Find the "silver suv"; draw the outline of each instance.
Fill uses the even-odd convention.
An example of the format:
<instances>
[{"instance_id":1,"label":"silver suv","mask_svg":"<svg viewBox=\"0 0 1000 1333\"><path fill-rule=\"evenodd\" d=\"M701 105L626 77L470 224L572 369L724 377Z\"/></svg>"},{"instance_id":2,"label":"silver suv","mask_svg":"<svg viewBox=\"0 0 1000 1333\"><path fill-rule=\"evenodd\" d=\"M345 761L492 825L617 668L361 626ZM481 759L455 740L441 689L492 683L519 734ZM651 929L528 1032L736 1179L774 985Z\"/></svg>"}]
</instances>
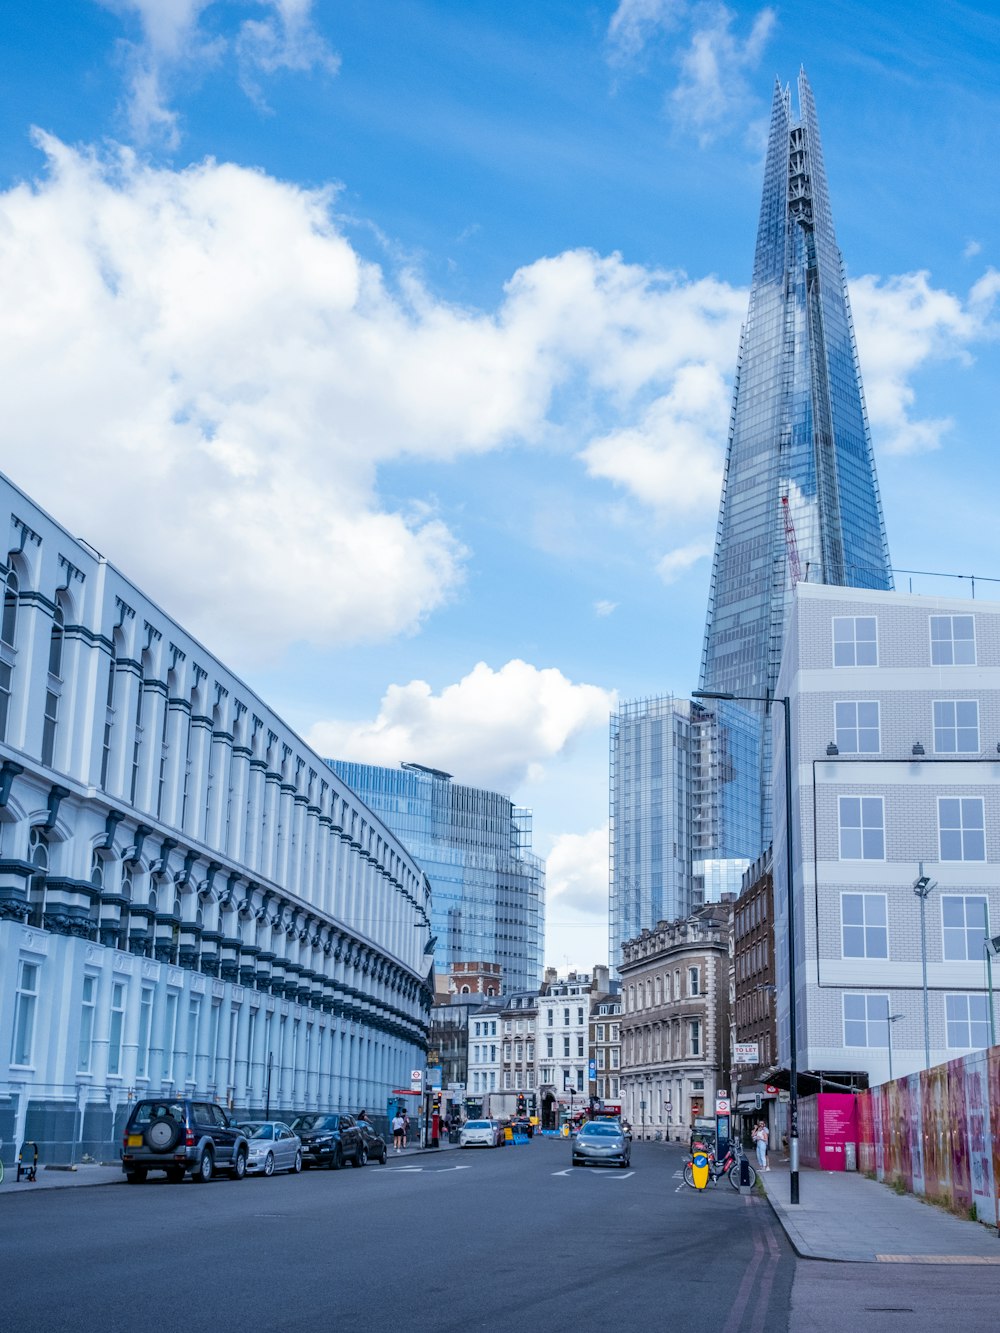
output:
<instances>
[{"instance_id":1,"label":"silver suv","mask_svg":"<svg viewBox=\"0 0 1000 1333\"><path fill-rule=\"evenodd\" d=\"M245 1132L227 1117L223 1109L214 1103L183 1098L161 1098L138 1101L130 1114L123 1133L122 1160L123 1171L129 1183L144 1183L150 1169L163 1170L170 1181L178 1184L189 1170L200 1183L207 1183L219 1169L226 1170L237 1180L246 1175L249 1148Z\"/></svg>"}]
</instances>

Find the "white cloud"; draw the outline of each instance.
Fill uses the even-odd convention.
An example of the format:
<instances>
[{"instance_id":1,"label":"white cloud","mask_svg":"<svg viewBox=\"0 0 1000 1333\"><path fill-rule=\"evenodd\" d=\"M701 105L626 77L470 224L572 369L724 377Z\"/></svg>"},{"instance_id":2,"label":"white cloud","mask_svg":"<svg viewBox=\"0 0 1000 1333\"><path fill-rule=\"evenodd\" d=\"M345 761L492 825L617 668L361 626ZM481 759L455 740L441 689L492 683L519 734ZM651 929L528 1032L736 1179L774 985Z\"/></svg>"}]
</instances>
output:
<instances>
[{"instance_id":1,"label":"white cloud","mask_svg":"<svg viewBox=\"0 0 1000 1333\"><path fill-rule=\"evenodd\" d=\"M603 618L611 615L617 609L618 603L607 600L600 600L594 603L594 610L596 615Z\"/></svg>"},{"instance_id":2,"label":"white cloud","mask_svg":"<svg viewBox=\"0 0 1000 1333\"><path fill-rule=\"evenodd\" d=\"M609 830L606 826L583 834L557 834L546 858L546 913L556 919L565 917L568 912L607 917L609 888Z\"/></svg>"},{"instance_id":3,"label":"white cloud","mask_svg":"<svg viewBox=\"0 0 1000 1333\"><path fill-rule=\"evenodd\" d=\"M722 3L688 3L684 0L621 0L607 27L609 61L617 67L633 65L658 37L678 74L666 100L666 110L682 129L696 133L704 144L724 125L746 124L746 109L754 102L746 77L757 68L776 23L776 11L767 6L750 15L750 31L743 37L734 26L745 17Z\"/></svg>"},{"instance_id":4,"label":"white cloud","mask_svg":"<svg viewBox=\"0 0 1000 1333\"><path fill-rule=\"evenodd\" d=\"M964 258L973 258L977 256L981 253L982 247L981 243L977 240L971 239L966 244L962 252Z\"/></svg>"},{"instance_id":5,"label":"white cloud","mask_svg":"<svg viewBox=\"0 0 1000 1333\"><path fill-rule=\"evenodd\" d=\"M308 743L326 757L393 766L403 762L418 762L452 773L457 781L509 793L524 782L541 780L546 763L566 753L581 734L594 727L606 727L615 702L614 692L586 684L574 684L555 668L540 669L515 658L496 671L481 661L466 676L435 695L427 682L415 680L405 685L391 685L382 699L377 717L369 722L318 721L306 735Z\"/></svg>"},{"instance_id":6,"label":"white cloud","mask_svg":"<svg viewBox=\"0 0 1000 1333\"><path fill-rule=\"evenodd\" d=\"M589 444L581 455L591 475L605 478L632 493L637 499L667 515L707 514L718 507L731 392L718 365L688 364L677 369L671 390L651 403L638 423L611 432Z\"/></svg>"},{"instance_id":7,"label":"white cloud","mask_svg":"<svg viewBox=\"0 0 1000 1333\"><path fill-rule=\"evenodd\" d=\"M886 452L901 454L937 449L952 423L949 417L920 418L913 413L917 395L912 383L913 376L932 362L953 359L968 361L970 347L979 340L995 337L1000 330L995 320L995 304L1000 291L1000 275L990 269L972 288L967 299L932 286L927 272L915 272L885 279L869 275L850 282L850 295L867 404L874 437Z\"/></svg>"},{"instance_id":8,"label":"white cloud","mask_svg":"<svg viewBox=\"0 0 1000 1333\"><path fill-rule=\"evenodd\" d=\"M312 20L313 0L233 0L237 8L255 10L255 17L240 20L233 36L209 35L200 23L207 10L232 11L233 4L222 5L218 0L99 0L105 7L138 23L142 35L138 41L122 40L119 44L128 80L127 108L130 128L140 142L161 141L171 150L181 141L177 113L170 107L170 95L178 79L215 66L231 51L235 53L244 89L259 105L263 105L259 76L286 70L304 73L315 69L336 74L340 61L316 30Z\"/></svg>"},{"instance_id":9,"label":"white cloud","mask_svg":"<svg viewBox=\"0 0 1000 1333\"><path fill-rule=\"evenodd\" d=\"M675 582L698 561L712 554L714 547L711 541L700 541L691 543L667 552L658 563L657 571L663 582L669 585Z\"/></svg>"}]
</instances>

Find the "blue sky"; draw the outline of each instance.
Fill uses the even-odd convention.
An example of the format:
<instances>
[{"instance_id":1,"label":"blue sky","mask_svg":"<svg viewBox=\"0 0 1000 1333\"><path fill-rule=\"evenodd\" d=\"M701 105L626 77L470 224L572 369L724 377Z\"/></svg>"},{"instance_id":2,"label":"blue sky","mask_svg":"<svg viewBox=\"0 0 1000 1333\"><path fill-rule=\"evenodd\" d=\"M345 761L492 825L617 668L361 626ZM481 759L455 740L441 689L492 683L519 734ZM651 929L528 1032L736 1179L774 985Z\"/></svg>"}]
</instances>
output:
<instances>
[{"instance_id":1,"label":"blue sky","mask_svg":"<svg viewBox=\"0 0 1000 1333\"><path fill-rule=\"evenodd\" d=\"M535 811L535 848L549 859L548 961L589 967L606 953L607 714L614 699L695 687L739 325L746 310L770 94L805 66L816 97L837 231L847 266L892 558L896 567L1000 576L995 514L1000 212L995 140L1000 117L1000 18L989 4L755 5L646 0L491 2L484 0L49 0L5 8L0 47L0 364L6 391L2 468L51 513L106 554L217 652L324 753L379 762L421 761L509 793Z\"/></svg>"}]
</instances>

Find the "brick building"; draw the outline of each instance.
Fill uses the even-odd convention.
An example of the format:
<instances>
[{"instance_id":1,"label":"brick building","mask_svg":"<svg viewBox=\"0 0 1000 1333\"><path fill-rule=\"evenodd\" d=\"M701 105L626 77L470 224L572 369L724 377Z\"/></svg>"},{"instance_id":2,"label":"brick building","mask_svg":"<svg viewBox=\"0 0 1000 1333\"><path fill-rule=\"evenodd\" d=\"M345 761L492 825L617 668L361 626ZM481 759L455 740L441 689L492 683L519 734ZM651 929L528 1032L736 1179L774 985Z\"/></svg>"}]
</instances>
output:
<instances>
[{"instance_id":1,"label":"brick building","mask_svg":"<svg viewBox=\"0 0 1000 1333\"><path fill-rule=\"evenodd\" d=\"M771 849L767 849L744 873L742 887L733 912L733 995L732 1018L733 1046L733 1096L738 1110L754 1110L758 1098L766 1098L764 1075L775 1065L777 1047L775 1007L774 907ZM740 1046L757 1048L753 1058L741 1058Z\"/></svg>"}]
</instances>

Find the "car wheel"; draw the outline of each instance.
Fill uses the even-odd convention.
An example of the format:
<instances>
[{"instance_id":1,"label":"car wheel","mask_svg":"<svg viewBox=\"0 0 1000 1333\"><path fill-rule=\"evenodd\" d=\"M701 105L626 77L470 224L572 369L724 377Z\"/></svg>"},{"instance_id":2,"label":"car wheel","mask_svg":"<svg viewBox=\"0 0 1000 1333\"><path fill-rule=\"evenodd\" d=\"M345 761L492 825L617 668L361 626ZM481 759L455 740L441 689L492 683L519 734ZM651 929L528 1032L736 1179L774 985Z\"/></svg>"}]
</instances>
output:
<instances>
[{"instance_id":1,"label":"car wheel","mask_svg":"<svg viewBox=\"0 0 1000 1333\"><path fill-rule=\"evenodd\" d=\"M183 1167L172 1167L167 1169L166 1176L169 1183L182 1183L184 1179L185 1171Z\"/></svg>"},{"instance_id":2,"label":"car wheel","mask_svg":"<svg viewBox=\"0 0 1000 1333\"><path fill-rule=\"evenodd\" d=\"M135 1184L144 1183L147 1178L147 1168L140 1167L126 1172L126 1179L129 1184Z\"/></svg>"},{"instance_id":3,"label":"car wheel","mask_svg":"<svg viewBox=\"0 0 1000 1333\"><path fill-rule=\"evenodd\" d=\"M343 1165L343 1155L341 1147L338 1145L331 1158L330 1169L335 1170L340 1170Z\"/></svg>"},{"instance_id":4,"label":"car wheel","mask_svg":"<svg viewBox=\"0 0 1000 1333\"><path fill-rule=\"evenodd\" d=\"M297 1150L292 1171L296 1174L300 1174L303 1169L303 1162L301 1150Z\"/></svg>"},{"instance_id":5,"label":"car wheel","mask_svg":"<svg viewBox=\"0 0 1000 1333\"><path fill-rule=\"evenodd\" d=\"M194 1174L194 1179L199 1183L208 1183L212 1179L214 1172L214 1158L210 1148L204 1149L198 1162Z\"/></svg>"},{"instance_id":6,"label":"car wheel","mask_svg":"<svg viewBox=\"0 0 1000 1333\"><path fill-rule=\"evenodd\" d=\"M266 1156L263 1168L263 1174L268 1177L272 1176L274 1172L274 1157L273 1152L269 1151Z\"/></svg>"},{"instance_id":7,"label":"car wheel","mask_svg":"<svg viewBox=\"0 0 1000 1333\"><path fill-rule=\"evenodd\" d=\"M383 1145L379 1159L380 1165L386 1165L388 1158L387 1147Z\"/></svg>"},{"instance_id":8,"label":"car wheel","mask_svg":"<svg viewBox=\"0 0 1000 1333\"><path fill-rule=\"evenodd\" d=\"M367 1164L368 1156L366 1146L362 1144L358 1150L354 1160L354 1166L360 1168Z\"/></svg>"}]
</instances>

